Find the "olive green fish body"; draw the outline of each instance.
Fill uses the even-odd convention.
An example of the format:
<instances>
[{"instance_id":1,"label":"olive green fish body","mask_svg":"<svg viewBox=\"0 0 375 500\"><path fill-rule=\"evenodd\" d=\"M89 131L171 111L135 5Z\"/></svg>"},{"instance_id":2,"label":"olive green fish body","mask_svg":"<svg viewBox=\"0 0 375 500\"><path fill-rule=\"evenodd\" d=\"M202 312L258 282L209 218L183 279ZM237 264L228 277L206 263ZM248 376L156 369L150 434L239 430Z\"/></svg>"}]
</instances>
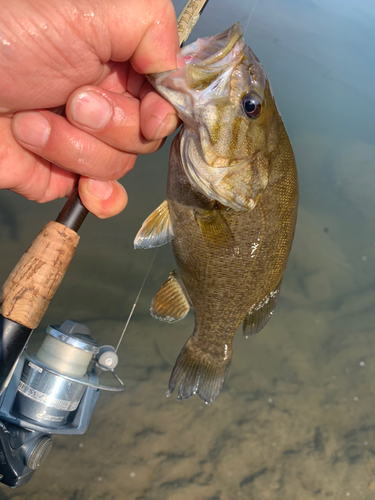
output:
<instances>
[{"instance_id":1,"label":"olive green fish body","mask_svg":"<svg viewBox=\"0 0 375 500\"><path fill-rule=\"evenodd\" d=\"M207 403L214 401L222 388L232 357L232 339L242 321L245 337L255 334L266 324L274 309L292 242L297 213L298 191L296 168L293 152L264 71L259 62L244 43L239 25L235 25L229 31L209 39L208 45L187 47L186 57L198 62L197 67L187 67L184 73L167 74L154 86L176 106L185 125L173 141L171 149L166 200L145 222L136 238L136 247L147 248L171 241L177 267L154 298L151 311L156 318L171 322L183 319L191 306L195 313L195 329L179 355L170 379L169 394L178 386L178 399L186 399L196 394ZM211 93L203 94L207 86Z\"/></svg>"},{"instance_id":2,"label":"olive green fish body","mask_svg":"<svg viewBox=\"0 0 375 500\"><path fill-rule=\"evenodd\" d=\"M273 174L266 190L253 211L236 211L221 205L212 210L212 203L191 187L182 170L178 155L174 153L178 147L179 136L175 138L172 148L167 195L174 235L171 242L178 269L178 274L195 312L196 324L194 333L183 352L185 365L190 362L187 350L195 352L191 357L205 358L218 374L216 385L205 400L209 401L220 390L231 360L233 336L248 313L271 299L276 299L291 246L293 237L298 196L293 153L290 146L290 171L285 173L284 158L279 170L275 161ZM233 241L218 245L215 241L203 236L197 217L201 217L203 211L217 213L229 228ZM192 375L193 381L186 380L188 387L206 396L204 387L195 387L197 376ZM280 206L280 202L290 199L291 203ZM256 324L254 328L249 334L258 333ZM172 385L176 382L172 376ZM264 319L268 321L268 313Z\"/></svg>"}]
</instances>

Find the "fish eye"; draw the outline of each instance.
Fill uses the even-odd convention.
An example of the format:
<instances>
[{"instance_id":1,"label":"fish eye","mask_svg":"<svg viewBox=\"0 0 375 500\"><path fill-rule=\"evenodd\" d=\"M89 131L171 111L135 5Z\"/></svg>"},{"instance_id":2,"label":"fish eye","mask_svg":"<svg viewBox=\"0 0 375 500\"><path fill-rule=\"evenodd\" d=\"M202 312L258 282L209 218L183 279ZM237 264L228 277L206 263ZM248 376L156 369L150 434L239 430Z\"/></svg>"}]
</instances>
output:
<instances>
[{"instance_id":1,"label":"fish eye","mask_svg":"<svg viewBox=\"0 0 375 500\"><path fill-rule=\"evenodd\" d=\"M248 93L250 94L245 94L243 98L242 99L242 106L243 110L247 117L251 118L255 118L259 116L262 110L262 104L260 99L258 95Z\"/></svg>"}]
</instances>

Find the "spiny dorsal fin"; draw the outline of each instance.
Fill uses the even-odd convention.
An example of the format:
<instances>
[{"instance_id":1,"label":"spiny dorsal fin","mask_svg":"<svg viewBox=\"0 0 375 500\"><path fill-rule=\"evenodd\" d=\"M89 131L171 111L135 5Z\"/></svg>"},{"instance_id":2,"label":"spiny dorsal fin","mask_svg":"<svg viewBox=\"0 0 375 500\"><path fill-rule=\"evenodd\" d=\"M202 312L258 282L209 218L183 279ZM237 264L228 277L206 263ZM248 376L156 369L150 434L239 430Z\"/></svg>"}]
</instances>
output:
<instances>
[{"instance_id":1,"label":"spiny dorsal fin","mask_svg":"<svg viewBox=\"0 0 375 500\"><path fill-rule=\"evenodd\" d=\"M218 209L207 210L199 209L195 209L194 214L204 239L207 244L232 249L234 246L234 239L229 227Z\"/></svg>"},{"instance_id":2,"label":"spiny dorsal fin","mask_svg":"<svg viewBox=\"0 0 375 500\"><path fill-rule=\"evenodd\" d=\"M255 335L260 332L267 323L272 315L276 304L280 289L281 281L276 288L259 303L253 306L252 307L249 312L246 316L243 323L243 334L245 338Z\"/></svg>"},{"instance_id":3,"label":"spiny dorsal fin","mask_svg":"<svg viewBox=\"0 0 375 500\"><path fill-rule=\"evenodd\" d=\"M142 225L134 240L134 249L147 249L161 246L171 241L173 237L173 232L169 210L168 201L166 200L152 212Z\"/></svg>"},{"instance_id":4,"label":"spiny dorsal fin","mask_svg":"<svg viewBox=\"0 0 375 500\"><path fill-rule=\"evenodd\" d=\"M172 323L180 320L184 318L190 309L190 306L185 294L178 281L176 272L173 271L157 293L153 299L151 306L151 312L152 316L160 320Z\"/></svg>"}]
</instances>

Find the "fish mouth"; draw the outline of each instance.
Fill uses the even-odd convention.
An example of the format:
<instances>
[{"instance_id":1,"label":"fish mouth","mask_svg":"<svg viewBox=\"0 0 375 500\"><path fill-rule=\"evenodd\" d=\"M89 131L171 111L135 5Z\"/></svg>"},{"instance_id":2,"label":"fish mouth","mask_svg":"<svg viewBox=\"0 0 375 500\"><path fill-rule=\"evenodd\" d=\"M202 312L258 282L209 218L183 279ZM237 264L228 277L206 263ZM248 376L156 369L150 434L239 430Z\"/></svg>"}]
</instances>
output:
<instances>
[{"instance_id":1,"label":"fish mouth","mask_svg":"<svg viewBox=\"0 0 375 500\"><path fill-rule=\"evenodd\" d=\"M219 100L226 101L232 101L233 106L238 105L238 99L243 90L241 82L241 75L237 74L236 70L249 56L241 25L237 22L224 32L208 37L198 39L194 42L182 48L181 53L186 63L184 67L157 74L148 75L148 79L163 97L173 105L185 126L197 137L197 148L208 166L222 168L237 165L245 160L227 148L217 148L213 139L211 128L217 121L216 112Z\"/></svg>"},{"instance_id":2,"label":"fish mouth","mask_svg":"<svg viewBox=\"0 0 375 500\"><path fill-rule=\"evenodd\" d=\"M194 90L202 90L208 86L217 79L219 75L225 71L228 67L233 65L233 60L242 57L241 53L244 47L243 33L241 25L237 22L227 30L217 35L201 39L185 47L180 51L186 64L186 80L187 88Z\"/></svg>"},{"instance_id":3,"label":"fish mouth","mask_svg":"<svg viewBox=\"0 0 375 500\"><path fill-rule=\"evenodd\" d=\"M217 85L219 81L225 81L227 86L231 79L231 75L235 67L240 64L243 59L244 55L245 42L243 36L243 31L241 25L237 22L224 32L207 38L199 39L194 43L182 49L182 54L186 64L185 76L186 80L186 89L192 91L202 91L202 96L206 88L209 93ZM212 167L223 168L236 165L244 161L246 158L236 158L218 153L213 146L209 131L203 120L199 127L199 132L202 155L208 165ZM228 72L227 78L222 74Z\"/></svg>"},{"instance_id":4,"label":"fish mouth","mask_svg":"<svg viewBox=\"0 0 375 500\"><path fill-rule=\"evenodd\" d=\"M229 54L239 39L243 37L243 32L240 23L237 22L225 31L216 35L197 40L196 42L182 48L181 52L186 63L187 64L194 64L199 67L216 63L220 61Z\"/></svg>"}]
</instances>

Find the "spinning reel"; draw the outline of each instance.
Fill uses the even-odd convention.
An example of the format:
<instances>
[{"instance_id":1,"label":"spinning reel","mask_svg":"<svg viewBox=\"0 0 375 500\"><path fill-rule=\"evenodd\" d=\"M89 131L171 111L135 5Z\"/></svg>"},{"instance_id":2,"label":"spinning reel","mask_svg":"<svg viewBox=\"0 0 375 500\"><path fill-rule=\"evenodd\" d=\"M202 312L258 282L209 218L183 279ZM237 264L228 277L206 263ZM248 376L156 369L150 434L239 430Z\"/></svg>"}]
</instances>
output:
<instances>
[{"instance_id":1,"label":"spinning reel","mask_svg":"<svg viewBox=\"0 0 375 500\"><path fill-rule=\"evenodd\" d=\"M108 345L100 346L91 337L89 328L85 325L71 320L65 320L61 326L48 326L47 334L39 350L34 354L28 354L25 349L17 362L7 388L0 397L0 482L14 488L26 484L31 478L36 470L46 459L52 447L52 434L78 435L85 433L87 429L101 390L114 391L123 391L125 387L114 371L119 359L114 348ZM104 371L110 371L119 383L118 387L107 386L99 384L99 376Z\"/></svg>"}]
</instances>

